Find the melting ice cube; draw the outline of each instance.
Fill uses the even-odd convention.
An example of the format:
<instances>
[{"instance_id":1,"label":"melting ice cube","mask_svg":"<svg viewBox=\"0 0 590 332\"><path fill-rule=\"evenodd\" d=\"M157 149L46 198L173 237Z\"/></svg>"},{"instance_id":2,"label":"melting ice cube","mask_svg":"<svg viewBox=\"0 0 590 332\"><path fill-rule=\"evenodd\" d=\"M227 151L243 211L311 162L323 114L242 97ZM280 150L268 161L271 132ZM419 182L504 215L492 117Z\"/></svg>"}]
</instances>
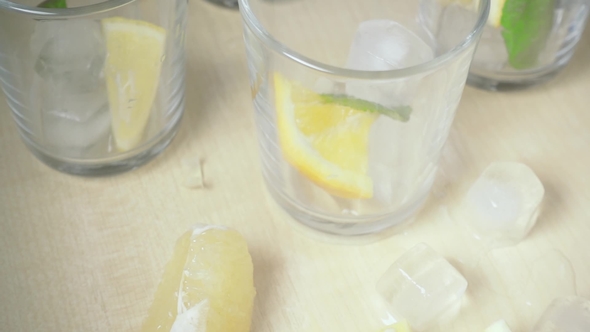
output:
<instances>
[{"instance_id":1,"label":"melting ice cube","mask_svg":"<svg viewBox=\"0 0 590 332\"><path fill-rule=\"evenodd\" d=\"M377 290L389 305L393 315L398 320L406 319L414 330L422 330L430 326L441 316L457 305L464 294L468 284L464 277L447 261L426 244L418 244L402 255L386 272L377 285Z\"/></svg>"},{"instance_id":2,"label":"melting ice cube","mask_svg":"<svg viewBox=\"0 0 590 332\"><path fill-rule=\"evenodd\" d=\"M553 303L548 307L539 320L532 331L535 332L585 332L590 331L590 301L580 297L574 296L573 297L559 298L553 301Z\"/></svg>"},{"instance_id":3,"label":"melting ice cube","mask_svg":"<svg viewBox=\"0 0 590 332\"><path fill-rule=\"evenodd\" d=\"M439 53L447 52L458 46L466 39L476 26L478 15L477 11L464 5L452 4L448 4L443 7L438 22L439 26L436 31L437 49Z\"/></svg>"},{"instance_id":4,"label":"melting ice cube","mask_svg":"<svg viewBox=\"0 0 590 332\"><path fill-rule=\"evenodd\" d=\"M460 45L474 28L477 21L477 10L472 6L470 8L464 4L449 4L443 7L439 20L440 20L439 27L436 32L437 45L439 53L447 52ZM473 64L482 68L498 70L503 68L506 64L508 60L508 55L503 37L499 28L486 24L485 26L473 60Z\"/></svg>"},{"instance_id":5,"label":"melting ice cube","mask_svg":"<svg viewBox=\"0 0 590 332\"><path fill-rule=\"evenodd\" d=\"M107 136L110 128L110 117L103 70L106 53L99 22L90 20L74 20L70 21L38 21L31 39L31 51L38 55L33 66L35 70L31 92L32 105L41 112L44 137L49 143L61 148L83 148L91 146Z\"/></svg>"},{"instance_id":6,"label":"melting ice cube","mask_svg":"<svg viewBox=\"0 0 590 332\"><path fill-rule=\"evenodd\" d=\"M347 67L353 69L375 71L398 69L413 66L431 60L433 57L432 49L416 34L397 22L390 20L369 20L361 23L358 28L350 49L347 63Z\"/></svg>"},{"instance_id":7,"label":"melting ice cube","mask_svg":"<svg viewBox=\"0 0 590 332\"><path fill-rule=\"evenodd\" d=\"M416 34L397 22L389 20L370 20L361 23L357 30L350 49L346 66L351 69L371 71L381 71L405 68L423 63L433 59L433 49ZM389 107L407 105L410 101L419 79L413 78L386 80L376 81L348 81L346 88L347 94L362 99L374 102Z\"/></svg>"},{"instance_id":8,"label":"melting ice cube","mask_svg":"<svg viewBox=\"0 0 590 332\"><path fill-rule=\"evenodd\" d=\"M478 236L492 239L498 243L505 244L512 244L516 243L526 236L535 223L540 210L540 206L544 193L543 185L532 170L526 165L515 162L495 162L488 166L482 174L471 187L460 207L461 218L472 225Z\"/></svg>"},{"instance_id":9,"label":"melting ice cube","mask_svg":"<svg viewBox=\"0 0 590 332\"><path fill-rule=\"evenodd\" d=\"M505 42L500 29L485 25L482 35L474 56L473 63L476 66L491 70L498 70L502 69L507 65L508 59L508 54Z\"/></svg>"},{"instance_id":10,"label":"melting ice cube","mask_svg":"<svg viewBox=\"0 0 590 332\"><path fill-rule=\"evenodd\" d=\"M31 40L31 47L38 57L34 65L35 71L43 78L55 84L61 84L72 92L87 92L95 89L101 84L103 67L106 55L100 24L91 20L73 20L71 21L42 21L38 22Z\"/></svg>"}]
</instances>

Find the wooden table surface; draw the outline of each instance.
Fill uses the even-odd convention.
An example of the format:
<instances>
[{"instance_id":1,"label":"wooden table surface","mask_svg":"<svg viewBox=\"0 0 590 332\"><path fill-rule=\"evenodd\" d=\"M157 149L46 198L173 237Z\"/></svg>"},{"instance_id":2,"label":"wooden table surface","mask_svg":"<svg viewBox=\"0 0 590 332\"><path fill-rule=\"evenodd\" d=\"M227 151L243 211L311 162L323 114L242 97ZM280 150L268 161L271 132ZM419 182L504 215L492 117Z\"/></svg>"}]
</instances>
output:
<instances>
[{"instance_id":1,"label":"wooden table surface","mask_svg":"<svg viewBox=\"0 0 590 332\"><path fill-rule=\"evenodd\" d=\"M328 237L311 231L292 221L268 196L261 177L239 13L199 1L190 2L186 112L178 136L160 157L135 171L107 178L83 178L61 174L38 162L22 143L3 97L0 103L0 331L138 331L177 238L195 222L233 226L247 238L254 263L257 293L252 331L375 331L382 326L374 301L376 281L404 251L424 241L452 262L470 282L460 315L446 331L479 331L497 319L505 318L514 331L529 331L542 310L554 297L574 293L590 298L590 134L590 36L587 30L571 63L555 80L533 89L511 93L493 93L466 87L442 161L440 173L429 201L411 225L390 234L354 240ZM531 234L517 246L487 251L465 233L452 217L452 209L481 171L491 162L498 160L525 162L536 172L546 188L543 212ZM203 158L206 189L191 190L182 186L184 177L181 160L198 156Z\"/></svg>"}]
</instances>

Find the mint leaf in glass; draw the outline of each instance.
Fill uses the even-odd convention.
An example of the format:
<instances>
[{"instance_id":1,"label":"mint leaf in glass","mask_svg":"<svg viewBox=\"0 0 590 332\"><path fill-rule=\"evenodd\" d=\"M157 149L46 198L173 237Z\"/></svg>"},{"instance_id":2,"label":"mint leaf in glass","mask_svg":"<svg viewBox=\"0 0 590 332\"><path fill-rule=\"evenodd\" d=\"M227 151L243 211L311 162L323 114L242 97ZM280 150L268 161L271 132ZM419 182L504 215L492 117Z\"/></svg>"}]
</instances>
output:
<instances>
[{"instance_id":1,"label":"mint leaf in glass","mask_svg":"<svg viewBox=\"0 0 590 332\"><path fill-rule=\"evenodd\" d=\"M555 0L506 0L502 12L501 25L503 29L502 33L509 57L508 63L515 69L526 69L536 66L540 54L545 47L547 40L552 28L555 5Z\"/></svg>"},{"instance_id":2,"label":"mint leaf in glass","mask_svg":"<svg viewBox=\"0 0 590 332\"><path fill-rule=\"evenodd\" d=\"M356 110L368 112L374 112L382 114L396 120L403 122L409 121L410 115L413 109L409 106L403 106L392 108L385 107L379 104L345 95L325 94L321 94L320 97L322 102L328 104L335 104L351 108Z\"/></svg>"},{"instance_id":3,"label":"mint leaf in glass","mask_svg":"<svg viewBox=\"0 0 590 332\"><path fill-rule=\"evenodd\" d=\"M37 6L40 8L67 8L67 5L66 0L47 0L43 2Z\"/></svg>"}]
</instances>

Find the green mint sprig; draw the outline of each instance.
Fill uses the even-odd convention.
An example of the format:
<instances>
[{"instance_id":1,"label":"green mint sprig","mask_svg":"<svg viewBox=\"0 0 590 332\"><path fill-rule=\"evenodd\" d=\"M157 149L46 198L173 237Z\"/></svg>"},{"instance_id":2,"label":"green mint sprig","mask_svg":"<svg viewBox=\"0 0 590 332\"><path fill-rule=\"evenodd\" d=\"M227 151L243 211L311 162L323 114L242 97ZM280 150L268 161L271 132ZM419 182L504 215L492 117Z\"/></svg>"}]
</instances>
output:
<instances>
[{"instance_id":1,"label":"green mint sprig","mask_svg":"<svg viewBox=\"0 0 590 332\"><path fill-rule=\"evenodd\" d=\"M66 0L46 0L37 6L40 8L67 8L67 5Z\"/></svg>"},{"instance_id":2,"label":"green mint sprig","mask_svg":"<svg viewBox=\"0 0 590 332\"><path fill-rule=\"evenodd\" d=\"M410 115L413 109L409 106L402 106L393 108L389 108L379 104L345 95L335 94L321 94L320 97L322 102L328 104L335 104L351 108L356 110L368 112L374 112L382 114L396 120L403 122L409 121Z\"/></svg>"},{"instance_id":3,"label":"green mint sprig","mask_svg":"<svg viewBox=\"0 0 590 332\"><path fill-rule=\"evenodd\" d=\"M555 8L555 0L506 0L502 12L501 25L503 29L502 33L509 57L508 61L511 66L516 69L526 69L536 66L540 54L544 49L553 25L553 19Z\"/></svg>"}]
</instances>

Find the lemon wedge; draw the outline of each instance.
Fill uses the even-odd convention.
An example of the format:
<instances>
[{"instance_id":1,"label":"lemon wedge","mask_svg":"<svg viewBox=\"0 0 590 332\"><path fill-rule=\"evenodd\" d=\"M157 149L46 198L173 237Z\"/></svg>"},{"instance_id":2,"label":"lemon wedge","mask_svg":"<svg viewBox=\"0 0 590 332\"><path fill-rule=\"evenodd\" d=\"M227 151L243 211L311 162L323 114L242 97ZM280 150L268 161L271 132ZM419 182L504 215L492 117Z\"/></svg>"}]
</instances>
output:
<instances>
[{"instance_id":1,"label":"lemon wedge","mask_svg":"<svg viewBox=\"0 0 590 332\"><path fill-rule=\"evenodd\" d=\"M142 328L142 332L162 331L179 332L189 331L194 332L249 332L250 328L255 291L253 283L253 265L245 240L237 231L219 226L200 225L184 234L178 241L172 258L166 266L163 278L157 289L155 297Z\"/></svg>"},{"instance_id":2,"label":"lemon wedge","mask_svg":"<svg viewBox=\"0 0 590 332\"><path fill-rule=\"evenodd\" d=\"M306 177L333 195L345 198L371 198L373 194L373 181L367 174L368 166L368 143L370 127L380 114L361 111L339 104L323 102L320 95L284 78L280 73L274 73L275 100L278 134L281 148L286 160Z\"/></svg>"},{"instance_id":3,"label":"lemon wedge","mask_svg":"<svg viewBox=\"0 0 590 332\"><path fill-rule=\"evenodd\" d=\"M105 66L105 74L112 121L112 129L117 148L121 151L127 151L132 149L140 143L156 96L165 48L166 30L156 25L143 21L118 17L102 19L103 32L106 42L107 56Z\"/></svg>"},{"instance_id":4,"label":"lemon wedge","mask_svg":"<svg viewBox=\"0 0 590 332\"><path fill-rule=\"evenodd\" d=\"M487 20L487 24L496 28L500 27L503 9L506 0L490 0L490 10L489 15ZM438 3L444 6L455 4L459 5L467 9L475 11L479 8L480 2L479 0L438 0Z\"/></svg>"},{"instance_id":5,"label":"lemon wedge","mask_svg":"<svg viewBox=\"0 0 590 332\"><path fill-rule=\"evenodd\" d=\"M503 10L506 0L491 0L490 3L490 10L487 22L490 25L496 28L498 28L501 26L501 22Z\"/></svg>"}]
</instances>

